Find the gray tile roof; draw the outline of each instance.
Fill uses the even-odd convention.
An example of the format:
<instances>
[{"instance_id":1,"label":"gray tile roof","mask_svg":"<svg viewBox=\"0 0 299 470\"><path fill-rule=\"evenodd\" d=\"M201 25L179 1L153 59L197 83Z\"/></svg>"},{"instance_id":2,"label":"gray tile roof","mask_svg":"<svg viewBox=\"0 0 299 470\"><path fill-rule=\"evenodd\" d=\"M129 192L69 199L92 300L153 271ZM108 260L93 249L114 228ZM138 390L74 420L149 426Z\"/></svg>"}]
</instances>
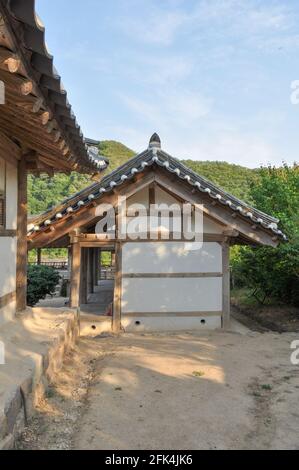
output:
<instances>
[{"instance_id":1,"label":"gray tile roof","mask_svg":"<svg viewBox=\"0 0 299 470\"><path fill-rule=\"evenodd\" d=\"M179 161L162 150L158 142L153 146L152 140L148 149L134 157L105 177L98 183L94 184L62 202L59 206L32 220L30 230L31 233L40 231L64 217L79 210L97 200L113 191L113 189L122 185L126 182L132 180L136 174L143 172L147 168L157 166L172 174L177 176L178 179L186 182L200 193L208 195L211 199L235 212L240 216L245 218L252 223L271 231L282 240L287 238L278 227L279 220L268 215L250 206L228 193L220 189L215 185L206 179L197 174Z\"/></svg>"}]
</instances>

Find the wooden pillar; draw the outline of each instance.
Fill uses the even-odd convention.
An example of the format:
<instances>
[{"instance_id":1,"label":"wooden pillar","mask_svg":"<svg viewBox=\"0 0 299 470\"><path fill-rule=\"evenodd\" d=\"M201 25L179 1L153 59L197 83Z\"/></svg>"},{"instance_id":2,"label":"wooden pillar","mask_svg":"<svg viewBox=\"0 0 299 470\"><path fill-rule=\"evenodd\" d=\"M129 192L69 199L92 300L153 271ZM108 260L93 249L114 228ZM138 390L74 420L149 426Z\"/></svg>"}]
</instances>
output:
<instances>
[{"instance_id":1,"label":"wooden pillar","mask_svg":"<svg viewBox=\"0 0 299 470\"><path fill-rule=\"evenodd\" d=\"M99 276L99 250L100 249L96 248L94 250L94 255L93 259L94 265L93 263L94 275L94 285L97 286L98 286Z\"/></svg>"},{"instance_id":2,"label":"wooden pillar","mask_svg":"<svg viewBox=\"0 0 299 470\"><path fill-rule=\"evenodd\" d=\"M68 271L69 275L71 274L72 258L72 247L68 247Z\"/></svg>"},{"instance_id":3,"label":"wooden pillar","mask_svg":"<svg viewBox=\"0 0 299 470\"><path fill-rule=\"evenodd\" d=\"M70 285L70 308L78 308L80 305L80 284L81 268L80 270L81 262L81 248L78 242L71 245L71 262Z\"/></svg>"},{"instance_id":4,"label":"wooden pillar","mask_svg":"<svg viewBox=\"0 0 299 470\"><path fill-rule=\"evenodd\" d=\"M81 263L81 273L80 294L80 304L87 304L88 302L88 295L87 291L88 287L87 277L88 271L88 252L86 248L82 248Z\"/></svg>"},{"instance_id":5,"label":"wooden pillar","mask_svg":"<svg viewBox=\"0 0 299 470\"><path fill-rule=\"evenodd\" d=\"M27 303L27 177L26 158L22 157L18 164L18 203L17 226L17 255L16 278L16 307L18 313L26 309Z\"/></svg>"},{"instance_id":6,"label":"wooden pillar","mask_svg":"<svg viewBox=\"0 0 299 470\"><path fill-rule=\"evenodd\" d=\"M95 251L93 248L89 248L91 249L88 249L88 293L94 293L94 259Z\"/></svg>"},{"instance_id":7,"label":"wooden pillar","mask_svg":"<svg viewBox=\"0 0 299 470\"><path fill-rule=\"evenodd\" d=\"M115 249L115 270L116 268L115 277L114 295L113 312L113 332L118 333L121 329L121 306L122 284L122 246L120 242L116 242Z\"/></svg>"},{"instance_id":8,"label":"wooden pillar","mask_svg":"<svg viewBox=\"0 0 299 470\"><path fill-rule=\"evenodd\" d=\"M230 326L230 301L231 303L230 294L230 247L228 243L223 243L222 246L223 268L223 286L222 284L223 292L223 328L227 330Z\"/></svg>"},{"instance_id":9,"label":"wooden pillar","mask_svg":"<svg viewBox=\"0 0 299 470\"><path fill-rule=\"evenodd\" d=\"M42 250L43 249L39 248L37 250L37 264L40 265L41 265L42 261Z\"/></svg>"},{"instance_id":10,"label":"wooden pillar","mask_svg":"<svg viewBox=\"0 0 299 470\"><path fill-rule=\"evenodd\" d=\"M115 267L116 263L116 256L115 252L112 252L111 255L111 267Z\"/></svg>"},{"instance_id":11,"label":"wooden pillar","mask_svg":"<svg viewBox=\"0 0 299 470\"><path fill-rule=\"evenodd\" d=\"M99 255L98 272L98 276L99 282L102 278L102 251L103 250L99 249Z\"/></svg>"}]
</instances>

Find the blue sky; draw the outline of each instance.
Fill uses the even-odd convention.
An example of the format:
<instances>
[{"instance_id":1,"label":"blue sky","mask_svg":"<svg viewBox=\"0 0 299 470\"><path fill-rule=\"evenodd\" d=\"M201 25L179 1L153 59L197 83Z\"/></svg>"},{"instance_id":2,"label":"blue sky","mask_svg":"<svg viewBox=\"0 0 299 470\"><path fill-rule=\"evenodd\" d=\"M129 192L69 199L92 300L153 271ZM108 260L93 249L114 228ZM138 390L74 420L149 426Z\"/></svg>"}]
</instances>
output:
<instances>
[{"instance_id":1,"label":"blue sky","mask_svg":"<svg viewBox=\"0 0 299 470\"><path fill-rule=\"evenodd\" d=\"M144 150L153 131L160 133L163 148L176 157L200 160L220 160L252 167L262 164L298 161L299 141L299 105L292 105L290 99L292 82L299 79L299 2L295 0L276 1L272 0L94 0L36 0L36 8L45 25L48 48L55 58L55 65L61 75L75 113L85 135L98 140L114 139L122 142L136 151Z\"/></svg>"}]
</instances>

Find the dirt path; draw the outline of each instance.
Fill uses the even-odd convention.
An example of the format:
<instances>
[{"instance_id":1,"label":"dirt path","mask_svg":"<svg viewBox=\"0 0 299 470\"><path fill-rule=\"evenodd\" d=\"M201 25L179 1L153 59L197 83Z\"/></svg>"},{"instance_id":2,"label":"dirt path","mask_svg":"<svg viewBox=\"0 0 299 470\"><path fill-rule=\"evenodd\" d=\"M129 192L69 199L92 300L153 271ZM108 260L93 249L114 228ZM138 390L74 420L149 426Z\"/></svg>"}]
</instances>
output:
<instances>
[{"instance_id":1,"label":"dirt path","mask_svg":"<svg viewBox=\"0 0 299 470\"><path fill-rule=\"evenodd\" d=\"M51 389L48 398L41 406L19 443L19 448L42 449L241 449L299 448L299 415L298 411L299 385L299 366L292 366L290 362L290 342L298 337L293 334L254 333L245 336L232 333L213 332L203 334L139 335L127 335L117 338L82 340L79 346L67 360L63 371Z\"/></svg>"}]
</instances>

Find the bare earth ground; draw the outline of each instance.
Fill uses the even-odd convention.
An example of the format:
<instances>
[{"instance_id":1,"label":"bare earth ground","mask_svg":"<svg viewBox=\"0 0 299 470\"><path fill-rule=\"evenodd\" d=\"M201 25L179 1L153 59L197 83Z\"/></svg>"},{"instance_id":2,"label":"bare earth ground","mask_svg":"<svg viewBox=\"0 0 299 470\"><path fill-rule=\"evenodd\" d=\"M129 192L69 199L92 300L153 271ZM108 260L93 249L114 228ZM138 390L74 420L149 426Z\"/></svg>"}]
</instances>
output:
<instances>
[{"instance_id":1,"label":"bare earth ground","mask_svg":"<svg viewBox=\"0 0 299 470\"><path fill-rule=\"evenodd\" d=\"M176 334L126 335L118 337L83 339L65 362L65 366L21 438L18 447L28 449L155 449L299 449L299 366L292 366L290 360L290 342L299 338L297 334L287 333L283 334L250 332L246 335L219 332L195 333Z\"/></svg>"},{"instance_id":2,"label":"bare earth ground","mask_svg":"<svg viewBox=\"0 0 299 470\"><path fill-rule=\"evenodd\" d=\"M279 333L294 332L299 332L299 308L294 306L273 304L269 305L257 305L255 304L249 305L244 302L245 295L242 296L242 290L235 290L232 299L233 314L237 319L243 323L250 325L250 328L259 331L271 330Z\"/></svg>"}]
</instances>

